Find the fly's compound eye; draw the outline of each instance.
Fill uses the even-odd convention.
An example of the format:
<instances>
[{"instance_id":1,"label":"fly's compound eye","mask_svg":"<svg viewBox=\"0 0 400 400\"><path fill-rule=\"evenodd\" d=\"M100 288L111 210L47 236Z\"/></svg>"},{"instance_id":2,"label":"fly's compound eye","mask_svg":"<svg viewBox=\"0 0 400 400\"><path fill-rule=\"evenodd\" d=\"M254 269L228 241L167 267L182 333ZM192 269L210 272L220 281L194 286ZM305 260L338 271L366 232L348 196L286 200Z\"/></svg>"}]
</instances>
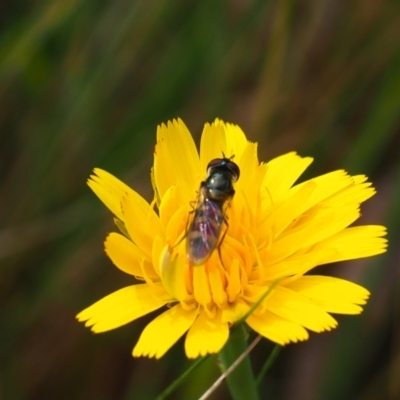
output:
<instances>
[{"instance_id":1,"label":"fly's compound eye","mask_svg":"<svg viewBox=\"0 0 400 400\"><path fill-rule=\"evenodd\" d=\"M235 181L237 181L239 179L240 175L240 170L237 164L232 161L229 159L226 166L232 173L234 180Z\"/></svg>"},{"instance_id":2,"label":"fly's compound eye","mask_svg":"<svg viewBox=\"0 0 400 400\"><path fill-rule=\"evenodd\" d=\"M217 158L212 160L208 163L207 168L208 173L212 172L214 169L219 167L223 166L225 160L226 160L225 158L221 159L222 158Z\"/></svg>"},{"instance_id":3,"label":"fly's compound eye","mask_svg":"<svg viewBox=\"0 0 400 400\"><path fill-rule=\"evenodd\" d=\"M237 181L239 178L240 174L240 170L237 164L232 161L231 158L218 158L210 161L207 167L208 176L209 176L217 170L228 171L231 173L233 181Z\"/></svg>"}]
</instances>

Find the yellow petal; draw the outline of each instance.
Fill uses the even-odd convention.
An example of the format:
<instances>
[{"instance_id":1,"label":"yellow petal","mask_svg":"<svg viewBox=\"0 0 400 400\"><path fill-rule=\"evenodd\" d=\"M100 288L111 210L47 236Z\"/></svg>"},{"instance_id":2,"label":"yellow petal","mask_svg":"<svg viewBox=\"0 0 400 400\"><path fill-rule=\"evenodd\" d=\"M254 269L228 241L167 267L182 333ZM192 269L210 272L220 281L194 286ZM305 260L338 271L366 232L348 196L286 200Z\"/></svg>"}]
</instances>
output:
<instances>
[{"instance_id":1,"label":"yellow petal","mask_svg":"<svg viewBox=\"0 0 400 400\"><path fill-rule=\"evenodd\" d=\"M317 186L309 198L305 206L305 210L310 208L315 205L324 201L330 200L334 196L341 194L343 190L347 190L355 185L355 181L353 177L349 175L344 170L337 170L317 177L304 182L291 188L287 195L287 196L291 196L310 182L312 182Z\"/></svg>"},{"instance_id":2,"label":"yellow petal","mask_svg":"<svg viewBox=\"0 0 400 400\"><path fill-rule=\"evenodd\" d=\"M105 297L84 310L76 316L79 321L87 321L85 326L91 326L92 331L96 333L102 332L119 327L128 323L161 307L172 300L170 296L165 291L161 285L154 284L151 287L146 284L136 284L138 285L129 286L119 290Z\"/></svg>"},{"instance_id":3,"label":"yellow petal","mask_svg":"<svg viewBox=\"0 0 400 400\"><path fill-rule=\"evenodd\" d=\"M122 200L121 206L125 219L125 225L131 239L145 254L148 260L151 260L152 252L152 246L153 238L157 235L163 235L163 231L158 216L150 205L140 196L134 192L130 192Z\"/></svg>"},{"instance_id":4,"label":"yellow petal","mask_svg":"<svg viewBox=\"0 0 400 400\"><path fill-rule=\"evenodd\" d=\"M368 199L373 196L377 191L372 187L370 182L362 183L357 183L359 177L352 177L353 183L324 200L324 203L330 204L334 206L340 207L347 204L352 203L360 204Z\"/></svg>"},{"instance_id":5,"label":"yellow petal","mask_svg":"<svg viewBox=\"0 0 400 400\"><path fill-rule=\"evenodd\" d=\"M286 259L277 261L272 264L268 264L265 270L265 282L271 282L295 275L303 275L308 271L334 256L335 256L335 251L331 249L314 249L313 247L311 251L303 253L295 253L287 257Z\"/></svg>"},{"instance_id":6,"label":"yellow petal","mask_svg":"<svg viewBox=\"0 0 400 400\"><path fill-rule=\"evenodd\" d=\"M138 342L133 350L133 357L145 356L159 358L163 356L178 340L190 327L193 323L198 313L197 309L186 311L179 305L177 305L160 315L147 325L140 337Z\"/></svg>"},{"instance_id":7,"label":"yellow petal","mask_svg":"<svg viewBox=\"0 0 400 400\"><path fill-rule=\"evenodd\" d=\"M211 290L208 278L208 274L206 271L205 266L198 266L193 268L193 279L194 293L194 297L198 303L204 307L209 310L211 309L213 304Z\"/></svg>"},{"instance_id":8,"label":"yellow petal","mask_svg":"<svg viewBox=\"0 0 400 400\"><path fill-rule=\"evenodd\" d=\"M227 145L226 141L225 128L224 124L220 121L210 124L206 123L203 129L201 137L200 148L200 173L201 171L200 179L205 179L207 172L207 166L210 161L216 158L221 158L224 152L226 157L230 157L234 154L228 153Z\"/></svg>"},{"instance_id":9,"label":"yellow petal","mask_svg":"<svg viewBox=\"0 0 400 400\"><path fill-rule=\"evenodd\" d=\"M122 234L127 238L131 239L125 225L123 221L115 217L114 218L114 222L117 227Z\"/></svg>"},{"instance_id":10,"label":"yellow petal","mask_svg":"<svg viewBox=\"0 0 400 400\"><path fill-rule=\"evenodd\" d=\"M228 303L227 307L221 310L222 318L221 316L222 321L227 323L230 325L232 325L241 319L249 310L249 305L244 299L240 298L239 298L233 303Z\"/></svg>"},{"instance_id":11,"label":"yellow petal","mask_svg":"<svg viewBox=\"0 0 400 400\"><path fill-rule=\"evenodd\" d=\"M201 138L200 153L201 167L201 171L204 171L204 177L205 179L207 166L210 161L216 158L222 158L224 156L229 158L234 156L234 161L238 164L240 159L241 161L242 155L248 145L247 140L242 130L237 125L225 123L217 118L212 124L205 124Z\"/></svg>"},{"instance_id":12,"label":"yellow petal","mask_svg":"<svg viewBox=\"0 0 400 400\"><path fill-rule=\"evenodd\" d=\"M222 308L226 306L227 302L227 296L224 274L221 269L216 266L211 268L208 274L210 289L212 297L214 304L216 304L218 308Z\"/></svg>"},{"instance_id":13,"label":"yellow petal","mask_svg":"<svg viewBox=\"0 0 400 400\"><path fill-rule=\"evenodd\" d=\"M177 120L169 121L167 127L164 123L158 127L157 134L157 142L154 160L154 176L159 196L162 198L171 186L176 185L179 190L179 195L183 202L187 203L191 201L195 192L195 188L199 181L200 168L199 157L193 139L183 121L179 119Z\"/></svg>"},{"instance_id":14,"label":"yellow petal","mask_svg":"<svg viewBox=\"0 0 400 400\"><path fill-rule=\"evenodd\" d=\"M242 289L241 285L240 274L241 270L240 269L239 260L234 258L232 262L229 266L228 283L226 290L228 296L228 300L231 304L234 301L241 291Z\"/></svg>"},{"instance_id":15,"label":"yellow petal","mask_svg":"<svg viewBox=\"0 0 400 400\"><path fill-rule=\"evenodd\" d=\"M152 267L154 270L157 276L159 277L161 276L160 267L160 261L165 245L165 238L159 235L155 235L152 248ZM147 275L152 279L151 275L149 270Z\"/></svg>"},{"instance_id":16,"label":"yellow petal","mask_svg":"<svg viewBox=\"0 0 400 400\"><path fill-rule=\"evenodd\" d=\"M94 170L95 175L91 175L87 182L88 185L99 198L111 211L115 215L123 222L124 218L121 209L121 200L125 195L127 193L134 192L131 188L109 173L96 167Z\"/></svg>"},{"instance_id":17,"label":"yellow petal","mask_svg":"<svg viewBox=\"0 0 400 400\"><path fill-rule=\"evenodd\" d=\"M228 324L221 321L221 313L219 313L212 319L208 318L207 314L203 311L197 318L189 330L185 342L185 350L188 358L196 358L200 356L204 356L211 353L218 353L225 344L229 337L229 328Z\"/></svg>"},{"instance_id":18,"label":"yellow petal","mask_svg":"<svg viewBox=\"0 0 400 400\"><path fill-rule=\"evenodd\" d=\"M342 231L351 224L358 219L360 215L357 204L350 204L343 207L320 207L307 211L305 215L301 216L297 219L296 224L289 228L280 237L276 239L269 255L269 262L273 263L282 258L287 257L291 254L298 252L299 250L306 249Z\"/></svg>"},{"instance_id":19,"label":"yellow petal","mask_svg":"<svg viewBox=\"0 0 400 400\"><path fill-rule=\"evenodd\" d=\"M241 174L239 180L235 185L235 189L237 192L242 191L247 200L247 204L243 205L248 207L250 211L256 214L258 199L259 201L260 184L262 183L258 180L259 164L257 154L257 144L251 143L246 145L238 162Z\"/></svg>"},{"instance_id":20,"label":"yellow petal","mask_svg":"<svg viewBox=\"0 0 400 400\"><path fill-rule=\"evenodd\" d=\"M370 292L361 286L345 280L337 278L322 276L315 276L307 275L300 278L286 286L290 289L303 295L310 299L326 311L331 313L350 314L359 314L363 309L359 306L365 304Z\"/></svg>"},{"instance_id":21,"label":"yellow petal","mask_svg":"<svg viewBox=\"0 0 400 400\"><path fill-rule=\"evenodd\" d=\"M187 207L182 206L178 209L170 220L167 226L166 235L166 243L175 248L177 246L182 243L186 243L185 241L189 219L190 213ZM186 254L186 250L179 253L181 254Z\"/></svg>"},{"instance_id":22,"label":"yellow petal","mask_svg":"<svg viewBox=\"0 0 400 400\"><path fill-rule=\"evenodd\" d=\"M278 201L289 189L296 181L308 166L312 163L313 159L308 157L304 158L298 156L295 152L291 152L276 158L275 158L267 163L267 171L264 179L263 186L266 187L274 201Z\"/></svg>"},{"instance_id":23,"label":"yellow petal","mask_svg":"<svg viewBox=\"0 0 400 400\"><path fill-rule=\"evenodd\" d=\"M290 342L295 342L307 340L309 336L307 331L299 324L285 319L265 310L265 312L261 315L251 314L246 320L246 322L251 328L262 336L272 341L281 345L284 345Z\"/></svg>"},{"instance_id":24,"label":"yellow petal","mask_svg":"<svg viewBox=\"0 0 400 400\"><path fill-rule=\"evenodd\" d=\"M227 153L234 155L237 160L241 159L243 151L245 150L248 144L247 138L241 128L237 125L229 123L225 123L225 131L227 147Z\"/></svg>"},{"instance_id":25,"label":"yellow petal","mask_svg":"<svg viewBox=\"0 0 400 400\"><path fill-rule=\"evenodd\" d=\"M335 253L320 262L323 264L372 256L386 252L387 244L387 240L381 237L386 235L386 228L382 226L367 225L365 226L350 227L317 244L313 247L312 251L328 250Z\"/></svg>"},{"instance_id":26,"label":"yellow petal","mask_svg":"<svg viewBox=\"0 0 400 400\"><path fill-rule=\"evenodd\" d=\"M262 304L266 307L266 309L278 316L303 326L310 330L317 332L321 332L336 327L337 323L334 318L327 313L304 296L286 288L280 286L276 286Z\"/></svg>"},{"instance_id":27,"label":"yellow petal","mask_svg":"<svg viewBox=\"0 0 400 400\"><path fill-rule=\"evenodd\" d=\"M305 185L295 194L275 208L272 213L268 217L266 221L267 227L262 226L261 229L271 229L275 237L280 235L279 234L283 231L304 211L305 205L314 190L315 190L316 186L313 182L310 182L306 185ZM272 228L267 228L269 224Z\"/></svg>"},{"instance_id":28,"label":"yellow petal","mask_svg":"<svg viewBox=\"0 0 400 400\"><path fill-rule=\"evenodd\" d=\"M191 296L187 289L188 275L190 272L185 258L176 256L173 250L168 247L170 246L166 246L161 253L159 262L161 279L166 291L170 293L172 297L182 302L187 302L191 300Z\"/></svg>"},{"instance_id":29,"label":"yellow petal","mask_svg":"<svg viewBox=\"0 0 400 400\"><path fill-rule=\"evenodd\" d=\"M142 277L141 262L144 256L143 252L132 242L124 236L117 233L110 233L105 242L105 251L115 265L124 272L134 276Z\"/></svg>"},{"instance_id":30,"label":"yellow petal","mask_svg":"<svg viewBox=\"0 0 400 400\"><path fill-rule=\"evenodd\" d=\"M181 200L178 195L178 189L175 185L168 188L163 197L162 201L160 205L160 209L159 211L161 224L166 231L168 226L169 222L176 212L176 211Z\"/></svg>"}]
</instances>

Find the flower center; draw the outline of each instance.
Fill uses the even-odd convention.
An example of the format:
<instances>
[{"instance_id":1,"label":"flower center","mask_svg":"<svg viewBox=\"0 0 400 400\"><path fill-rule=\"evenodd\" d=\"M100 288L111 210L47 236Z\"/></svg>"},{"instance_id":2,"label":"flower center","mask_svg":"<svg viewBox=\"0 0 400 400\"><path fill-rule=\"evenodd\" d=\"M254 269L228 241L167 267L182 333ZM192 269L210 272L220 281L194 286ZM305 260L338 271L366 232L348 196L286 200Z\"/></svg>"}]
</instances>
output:
<instances>
[{"instance_id":1,"label":"flower center","mask_svg":"<svg viewBox=\"0 0 400 400\"><path fill-rule=\"evenodd\" d=\"M257 248L258 244L253 235L257 230L249 209L239 193L236 193L239 202L234 200L227 211L227 222L223 222L217 245L203 264L194 265L189 261L187 252L188 228L188 219L194 211L188 206L182 206L177 209L175 203L173 208L172 204L163 204L161 208L170 210L168 219L161 216L165 229L166 245L160 259L160 275L164 286L173 297L186 309L201 306L212 317L218 309L225 309L233 305L240 299L247 297L249 283L255 283L263 280L263 270Z\"/></svg>"}]
</instances>

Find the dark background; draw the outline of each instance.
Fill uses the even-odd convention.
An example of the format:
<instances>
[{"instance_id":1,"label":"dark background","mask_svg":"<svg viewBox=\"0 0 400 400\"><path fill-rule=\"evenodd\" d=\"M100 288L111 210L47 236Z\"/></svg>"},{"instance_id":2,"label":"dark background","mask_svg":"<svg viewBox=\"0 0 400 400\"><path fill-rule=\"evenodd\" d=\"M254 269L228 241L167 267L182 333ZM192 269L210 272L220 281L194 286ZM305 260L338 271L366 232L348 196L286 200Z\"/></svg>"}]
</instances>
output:
<instances>
[{"instance_id":1,"label":"dark background","mask_svg":"<svg viewBox=\"0 0 400 400\"><path fill-rule=\"evenodd\" d=\"M113 267L103 252L103 241L108 231L115 230L110 214L84 184L93 167L104 168L130 184L149 200L153 199L149 176L157 124L181 116L197 140L205 122L218 117L240 125L250 140L259 142L260 161L292 150L316 159L305 178L345 167L350 174L367 173L379 193L364 205L361 223L386 224L389 228L390 252L379 257L320 268L321 272L341 276L365 285L373 294L363 315L355 317L339 316L339 328L331 333L313 334L308 342L287 346L262 384L262 398L285 400L367 400L400 398L400 353L398 308L400 197L399 129L400 125L400 3L396 1L357 0L203 1L61 0L24 2L5 0L0 5L0 294L0 398L16 400L35 399L152 399L192 364L184 357L182 340L162 360L132 359L131 350L151 315L119 329L96 336L73 319L80 310L132 280ZM173 395L174 399L196 399L220 375L214 359L209 360ZM258 372L273 346L265 339L251 353L254 369ZM213 399L229 399L227 388L221 387Z\"/></svg>"}]
</instances>

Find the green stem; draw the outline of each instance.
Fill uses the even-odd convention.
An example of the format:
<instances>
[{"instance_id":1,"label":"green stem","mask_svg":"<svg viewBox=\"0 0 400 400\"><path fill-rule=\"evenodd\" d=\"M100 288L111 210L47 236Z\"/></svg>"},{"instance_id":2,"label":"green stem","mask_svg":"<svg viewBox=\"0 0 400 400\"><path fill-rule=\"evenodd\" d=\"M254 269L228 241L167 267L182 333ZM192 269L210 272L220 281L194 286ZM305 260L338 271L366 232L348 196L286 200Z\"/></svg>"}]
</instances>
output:
<instances>
[{"instance_id":1,"label":"green stem","mask_svg":"<svg viewBox=\"0 0 400 400\"><path fill-rule=\"evenodd\" d=\"M271 367L275 361L280 352L282 348L278 345L277 344L274 348L266 361L257 377L256 382L258 388L263 378L267 372Z\"/></svg>"},{"instance_id":2,"label":"green stem","mask_svg":"<svg viewBox=\"0 0 400 400\"><path fill-rule=\"evenodd\" d=\"M188 378L191 373L192 372L202 364L208 357L209 356L205 356L205 357L200 358L193 363L187 370L166 389L155 399L158 400L164 400L170 395Z\"/></svg>"},{"instance_id":3,"label":"green stem","mask_svg":"<svg viewBox=\"0 0 400 400\"><path fill-rule=\"evenodd\" d=\"M227 383L233 400L259 400L256 384L249 357L247 355L243 360L227 377ZM241 355L246 352L248 345L247 343L248 335L245 328L242 324L238 329L232 331L229 340L221 351L219 356L223 371L226 371Z\"/></svg>"}]
</instances>

